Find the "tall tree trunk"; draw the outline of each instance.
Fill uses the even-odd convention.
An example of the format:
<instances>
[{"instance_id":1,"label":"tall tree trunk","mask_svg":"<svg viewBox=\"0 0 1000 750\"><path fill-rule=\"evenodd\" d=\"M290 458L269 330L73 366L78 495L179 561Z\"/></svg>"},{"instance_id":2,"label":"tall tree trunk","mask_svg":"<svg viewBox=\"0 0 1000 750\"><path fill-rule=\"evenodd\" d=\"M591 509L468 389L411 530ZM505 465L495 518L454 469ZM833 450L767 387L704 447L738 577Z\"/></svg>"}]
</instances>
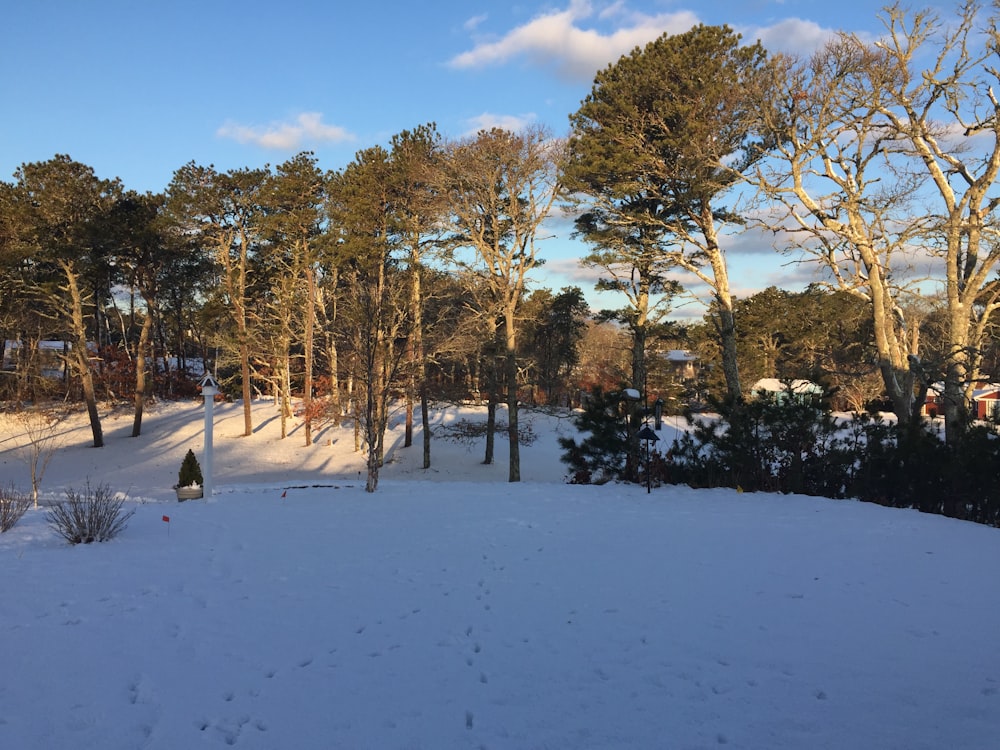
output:
<instances>
[{"instance_id":1,"label":"tall tree trunk","mask_svg":"<svg viewBox=\"0 0 1000 750\"><path fill-rule=\"evenodd\" d=\"M485 453L483 464L492 465L494 461L494 452L496 421L496 408L497 404L495 387L491 387L488 394L487 407L486 439L485 442Z\"/></svg>"},{"instance_id":2,"label":"tall tree trunk","mask_svg":"<svg viewBox=\"0 0 1000 750\"><path fill-rule=\"evenodd\" d=\"M83 302L77 273L70 263L60 260L60 265L66 277L71 306L70 314L74 345L71 355L74 366L80 378L93 436L93 447L103 447L103 433L97 406L96 395L87 346L86 328L83 316Z\"/></svg>"},{"instance_id":3,"label":"tall tree trunk","mask_svg":"<svg viewBox=\"0 0 1000 750\"><path fill-rule=\"evenodd\" d=\"M325 285L319 288L317 295L317 307L321 317L320 326L323 333L324 348L327 356L327 363L329 370L330 396L332 400L332 411L339 417L344 411L341 404L339 385L339 360L336 339L332 332L334 325L337 321L337 299L334 291L327 293ZM338 270L334 268L327 271L327 278L330 289L335 290L339 276Z\"/></svg>"},{"instance_id":4,"label":"tall tree trunk","mask_svg":"<svg viewBox=\"0 0 1000 750\"><path fill-rule=\"evenodd\" d=\"M739 377L737 351L737 342L735 318L730 299L728 307L722 304L720 299L719 314L719 333L722 352L722 366L727 388L727 392L730 397L737 401L742 399L742 390Z\"/></svg>"},{"instance_id":5,"label":"tall tree trunk","mask_svg":"<svg viewBox=\"0 0 1000 750\"><path fill-rule=\"evenodd\" d=\"M378 387L375 381L379 371L377 354L373 351L368 353L367 360L368 368L363 421L367 455L366 460L366 492L372 493L377 490L382 462L379 437L379 426L380 418L378 405L379 401L376 391Z\"/></svg>"},{"instance_id":6,"label":"tall tree trunk","mask_svg":"<svg viewBox=\"0 0 1000 750\"><path fill-rule=\"evenodd\" d=\"M641 391L639 392L645 393L646 383L646 369L645 354L647 331L647 326L638 324L633 328L631 360L632 380L631 386Z\"/></svg>"},{"instance_id":7,"label":"tall tree trunk","mask_svg":"<svg viewBox=\"0 0 1000 750\"><path fill-rule=\"evenodd\" d=\"M722 366L728 394L733 401L740 402L743 398L739 374L737 348L737 333L733 302L728 275L728 267L725 256L719 244L714 217L710 205L706 202L702 207L697 222L705 241L705 252L712 270L714 298L718 308L719 332L722 357Z\"/></svg>"},{"instance_id":8,"label":"tall tree trunk","mask_svg":"<svg viewBox=\"0 0 1000 750\"><path fill-rule=\"evenodd\" d=\"M868 243L860 243L859 251L865 264L873 316L873 329L879 369L887 396L898 419L913 422L918 410L914 396L915 374L911 369L907 344L901 335L899 316L896 311L896 301L890 291L887 278L874 250Z\"/></svg>"},{"instance_id":9,"label":"tall tree trunk","mask_svg":"<svg viewBox=\"0 0 1000 750\"><path fill-rule=\"evenodd\" d=\"M405 396L404 447L411 447L413 440L414 395L414 382L415 378L409 374L407 390Z\"/></svg>"},{"instance_id":10,"label":"tall tree trunk","mask_svg":"<svg viewBox=\"0 0 1000 750\"><path fill-rule=\"evenodd\" d=\"M313 379L313 360L315 317L315 272L310 262L306 264L307 293L306 312L304 338L304 389L303 400L305 445L309 447L312 443L312 401Z\"/></svg>"},{"instance_id":11,"label":"tall tree trunk","mask_svg":"<svg viewBox=\"0 0 1000 750\"><path fill-rule=\"evenodd\" d=\"M429 406L426 388L422 388L420 393L421 409L421 413L423 453L423 468L428 469L431 465L431 429L429 417Z\"/></svg>"},{"instance_id":12,"label":"tall tree trunk","mask_svg":"<svg viewBox=\"0 0 1000 750\"><path fill-rule=\"evenodd\" d=\"M253 434L252 409L250 353L250 347L247 337L247 333L245 329L240 334L239 350L240 354L241 378L242 382L241 386L243 406L244 424L244 438Z\"/></svg>"},{"instance_id":13,"label":"tall tree trunk","mask_svg":"<svg viewBox=\"0 0 1000 750\"><path fill-rule=\"evenodd\" d=\"M520 482L520 476L519 431L518 426L518 394L516 348L516 335L513 309L508 309L505 314L505 361L504 374L506 382L506 398L508 410L509 466L508 482Z\"/></svg>"},{"instance_id":14,"label":"tall tree trunk","mask_svg":"<svg viewBox=\"0 0 1000 750\"><path fill-rule=\"evenodd\" d=\"M419 259L415 251L411 260L411 281L409 306L412 323L411 334L408 340L410 369L406 405L406 430L404 447L412 446L414 396L419 392L422 410L424 409L426 396L425 389L426 368L422 334L422 301L421 278ZM429 468L429 448L426 442L430 435L425 426L424 433L425 450L424 452L425 468Z\"/></svg>"},{"instance_id":15,"label":"tall tree trunk","mask_svg":"<svg viewBox=\"0 0 1000 750\"><path fill-rule=\"evenodd\" d=\"M944 383L944 410L946 440L950 443L956 442L968 427L969 419L965 387L969 379L969 343L970 315L960 299L949 300L949 351L947 356Z\"/></svg>"},{"instance_id":16,"label":"tall tree trunk","mask_svg":"<svg viewBox=\"0 0 1000 750\"><path fill-rule=\"evenodd\" d=\"M641 397L645 397L647 381L646 346L648 328L647 324L648 308L648 292L641 292L637 297L637 315L632 338L632 387L639 392ZM642 398L635 400L626 399L624 406L627 412L627 439L626 476L630 481L638 481L638 468L640 464L640 442L639 438L640 412ZM648 290L648 280L645 285Z\"/></svg>"},{"instance_id":17,"label":"tall tree trunk","mask_svg":"<svg viewBox=\"0 0 1000 750\"><path fill-rule=\"evenodd\" d=\"M367 468L366 491L371 493L376 491L378 485L380 469L383 463L381 435L384 431L384 420L380 408L379 392L381 384L382 367L380 345L380 330L372 331L373 339L371 345L374 349L366 356L368 368L366 390L366 403L364 419L365 425L365 437L367 444Z\"/></svg>"},{"instance_id":18,"label":"tall tree trunk","mask_svg":"<svg viewBox=\"0 0 1000 750\"><path fill-rule=\"evenodd\" d=\"M290 342L286 341L283 346L281 373L280 396L281 424L281 438L287 438L287 422L293 413L291 403L290 372L291 361L290 354Z\"/></svg>"},{"instance_id":19,"label":"tall tree trunk","mask_svg":"<svg viewBox=\"0 0 1000 750\"><path fill-rule=\"evenodd\" d=\"M646 344L648 328L650 281L648 274L642 273L640 277L639 284L635 299L635 322L632 333L632 351L631 355L632 377L632 386L645 394L647 379L646 352Z\"/></svg>"},{"instance_id":20,"label":"tall tree trunk","mask_svg":"<svg viewBox=\"0 0 1000 750\"><path fill-rule=\"evenodd\" d=\"M249 237L245 228L241 228L239 232L240 248L235 270L236 278L232 277L232 264L230 256L231 242L219 246L217 254L227 271L224 276L231 307L238 331L241 362L242 388L244 423L244 437L250 437L253 432L252 413L250 351L250 335L247 317L247 276Z\"/></svg>"},{"instance_id":21,"label":"tall tree trunk","mask_svg":"<svg viewBox=\"0 0 1000 750\"><path fill-rule=\"evenodd\" d=\"M149 343L153 320L152 308L150 300L146 298L146 310L137 347L135 363L136 371L136 379L134 401L134 417L131 437L139 437L141 433L142 419L147 386L146 367L146 353Z\"/></svg>"}]
</instances>

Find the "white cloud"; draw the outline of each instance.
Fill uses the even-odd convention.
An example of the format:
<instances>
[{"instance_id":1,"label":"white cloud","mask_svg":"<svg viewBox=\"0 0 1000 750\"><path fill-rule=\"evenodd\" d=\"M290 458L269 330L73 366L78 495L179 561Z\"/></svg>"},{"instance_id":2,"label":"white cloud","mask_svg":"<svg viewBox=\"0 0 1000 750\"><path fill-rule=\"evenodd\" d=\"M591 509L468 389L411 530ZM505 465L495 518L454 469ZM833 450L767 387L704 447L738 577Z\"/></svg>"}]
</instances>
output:
<instances>
[{"instance_id":1,"label":"white cloud","mask_svg":"<svg viewBox=\"0 0 1000 750\"><path fill-rule=\"evenodd\" d=\"M566 80L590 82L595 73L638 47L642 47L666 33L674 34L686 32L700 22L697 12L687 10L651 15L629 10L626 0L602 4L596 12L592 3L587 0L570 0L568 7L542 14L496 38L482 38L469 50L449 60L450 67L461 69L479 68L501 65L521 58L539 67L551 69ZM836 33L811 21L789 17L769 26L736 28L749 43L759 40L768 51L809 55ZM603 31L595 25L600 24L611 30ZM478 28L481 18L470 29Z\"/></svg>"},{"instance_id":2,"label":"white cloud","mask_svg":"<svg viewBox=\"0 0 1000 750\"><path fill-rule=\"evenodd\" d=\"M348 142L354 140L354 136L344 128L322 123L322 113L306 112L298 115L292 122L272 123L266 126L251 126L230 122L226 123L217 130L218 136L256 145L262 148L284 150L295 149L307 144L329 142Z\"/></svg>"},{"instance_id":3,"label":"white cloud","mask_svg":"<svg viewBox=\"0 0 1000 750\"><path fill-rule=\"evenodd\" d=\"M743 35L744 41L752 43L759 40L765 49L773 53L779 52L808 56L821 47L835 35L835 30L824 28L814 22L796 18L790 18L766 27L756 27L737 30Z\"/></svg>"},{"instance_id":4,"label":"white cloud","mask_svg":"<svg viewBox=\"0 0 1000 750\"><path fill-rule=\"evenodd\" d=\"M469 127L464 135L473 135L482 130L488 130L494 128L499 128L516 133L537 120L536 115L530 113L519 115L502 115L485 112L475 117L468 119Z\"/></svg>"},{"instance_id":5,"label":"white cloud","mask_svg":"<svg viewBox=\"0 0 1000 750\"><path fill-rule=\"evenodd\" d=\"M483 40L472 49L453 58L449 64L456 68L475 68L506 63L514 58L523 57L540 66L552 68L562 77L571 80L590 81L596 72L638 46L642 46L666 32L677 33L688 30L698 22L697 14L689 11L651 16L627 12L624 2L617 2L601 11L598 18L605 20L612 17L622 20L622 27L605 34L595 28L583 28L581 23L595 14L592 5L584 0L572 0L566 9L543 14L523 25L515 28L497 40Z\"/></svg>"},{"instance_id":6,"label":"white cloud","mask_svg":"<svg viewBox=\"0 0 1000 750\"><path fill-rule=\"evenodd\" d=\"M481 24L487 20L488 16L485 14L481 14L470 18L463 24L463 28L468 31L473 31Z\"/></svg>"}]
</instances>

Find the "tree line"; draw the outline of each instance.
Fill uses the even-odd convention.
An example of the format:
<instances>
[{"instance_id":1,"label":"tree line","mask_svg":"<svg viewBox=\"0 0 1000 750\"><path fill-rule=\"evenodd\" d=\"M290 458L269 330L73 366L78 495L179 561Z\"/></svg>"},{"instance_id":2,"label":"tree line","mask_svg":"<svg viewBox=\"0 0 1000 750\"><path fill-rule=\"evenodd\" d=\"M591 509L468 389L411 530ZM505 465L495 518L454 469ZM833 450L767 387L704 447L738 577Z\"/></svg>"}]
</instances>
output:
<instances>
[{"instance_id":1,"label":"tree line","mask_svg":"<svg viewBox=\"0 0 1000 750\"><path fill-rule=\"evenodd\" d=\"M972 390L988 374L984 369L1000 294L996 180L1000 169L1000 102L993 92L1000 72L996 6L966 1L945 17L892 5L879 15L884 31L874 40L842 31L806 60L767 53L759 43L746 45L727 27L696 27L684 34L663 36L598 73L593 90L572 118L565 180L578 208L577 232L596 249L582 262L605 273L604 286L624 292L629 303L617 315L634 332L633 384L646 382L644 337L669 313L664 300L680 294L672 275L681 269L701 287L727 398L738 403L745 396L740 370L740 325L725 253L739 231L750 227L774 235L776 250L815 264L823 288L851 296L863 305L874 365L891 408L904 423L917 423L926 391L940 382L947 441L956 442L967 428ZM941 323L933 349L924 348L922 335L928 322Z\"/></svg>"},{"instance_id":2,"label":"tree line","mask_svg":"<svg viewBox=\"0 0 1000 750\"><path fill-rule=\"evenodd\" d=\"M749 347L775 369L776 331L750 334L751 309L733 294L726 254L738 233L750 227L772 232L777 250L811 260L822 271L816 289L849 305L867 339L852 347L828 347L845 383L877 371L882 391L901 420L916 420L925 390L942 381L948 440L962 435L973 385L981 378L999 294L996 180L1000 164L1000 104L993 95L999 39L994 7L966 1L945 18L892 6L881 14L885 32L875 41L841 32L807 60L772 54L724 26L698 26L639 47L598 73L564 140L537 126L517 133L495 128L466 138L444 139L431 122L397 134L388 145L364 149L344 168L325 172L308 151L272 167L220 170L193 162L179 167L162 193L139 194L64 155L21 166L0 191L0 326L17 346L16 369L4 386L8 398L33 399L49 387L34 341L53 338L67 342L62 355L90 415L95 446L103 443L97 403L99 387L135 398L134 435L141 430L143 402L155 389L179 394L187 356L212 361L243 398L245 434L253 430L250 404L256 391L274 396L285 428L297 393L308 444L316 421L330 414L353 413L368 451L369 490L376 489L390 404L405 402L408 445L417 409L426 422L428 399L453 391L480 394L490 407L486 461L491 461L496 405L506 403L510 481L519 480L518 404L525 391L558 403L595 377L579 365L590 313L579 289L531 289L531 274L541 264L546 222L561 207L573 213L576 234L590 249L580 262L600 273L599 288L619 291L625 307L601 313L626 333L630 347L625 382L646 390L652 351L677 300L696 291L708 310L703 327L685 333L707 361L718 358L717 386L732 402L742 400ZM921 335L932 318L940 335L930 351ZM430 429L424 429L424 462L430 463ZM681 288L678 272L694 282Z\"/></svg>"},{"instance_id":3,"label":"tree line","mask_svg":"<svg viewBox=\"0 0 1000 750\"><path fill-rule=\"evenodd\" d=\"M376 488L390 403L400 397L407 403L407 443L411 442L414 405L421 404L425 421L428 397L480 393L493 414L499 400L508 403L508 429L517 430L517 383L533 383L550 400L562 399L588 309L579 289L527 291L527 277L539 260L534 236L558 195L558 143L540 129L517 133L495 130L446 144L431 123L395 136L390 147L363 149L345 169L324 173L311 153L301 153L274 168L220 170L190 162L177 170L164 193L140 195L64 155L19 167L12 183L2 183L3 251L2 327L5 341L18 342L4 396L16 400L35 400L56 386L44 373L37 342L52 339L67 341L63 357L90 415L95 447L104 443L97 406L99 386L109 395L133 394L135 405L134 436L140 433L143 403L159 387L161 395L183 388L186 357L213 361L243 398L245 435L252 434L251 400L264 391L276 398L285 437L294 393L300 395L306 445L311 442L314 421L346 411L357 417L368 450L370 490ZM512 441L511 480L518 480L517 441Z\"/></svg>"}]
</instances>

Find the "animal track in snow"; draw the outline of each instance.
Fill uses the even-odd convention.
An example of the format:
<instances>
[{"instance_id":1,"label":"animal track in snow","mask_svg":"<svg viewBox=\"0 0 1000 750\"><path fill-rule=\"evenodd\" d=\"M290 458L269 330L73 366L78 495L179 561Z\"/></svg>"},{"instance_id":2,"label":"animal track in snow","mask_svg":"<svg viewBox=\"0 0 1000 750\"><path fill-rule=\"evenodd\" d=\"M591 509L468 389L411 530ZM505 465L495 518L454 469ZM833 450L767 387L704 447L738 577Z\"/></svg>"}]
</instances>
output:
<instances>
[{"instance_id":1,"label":"animal track in snow","mask_svg":"<svg viewBox=\"0 0 1000 750\"><path fill-rule=\"evenodd\" d=\"M222 737L225 744L229 746L235 746L245 726L249 725L261 732L266 732L268 728L266 723L260 719L253 719L248 715L244 714L234 719L222 719L217 724L207 719L200 719L195 722L195 727L199 732L204 732L211 728L217 731Z\"/></svg>"}]
</instances>

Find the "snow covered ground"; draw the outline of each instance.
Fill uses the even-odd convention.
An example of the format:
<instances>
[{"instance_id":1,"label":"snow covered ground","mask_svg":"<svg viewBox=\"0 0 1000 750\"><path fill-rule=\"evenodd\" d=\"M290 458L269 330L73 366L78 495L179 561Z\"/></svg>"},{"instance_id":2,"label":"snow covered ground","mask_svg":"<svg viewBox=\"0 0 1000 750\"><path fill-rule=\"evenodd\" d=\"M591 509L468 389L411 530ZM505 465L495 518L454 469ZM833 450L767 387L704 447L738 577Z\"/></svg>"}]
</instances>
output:
<instances>
[{"instance_id":1,"label":"snow covered ground","mask_svg":"<svg viewBox=\"0 0 1000 750\"><path fill-rule=\"evenodd\" d=\"M565 485L555 435L573 432L568 421L536 415L531 420L538 440L522 449L524 482L506 483L506 440L497 439L497 464L483 466L481 440L472 445L434 440L432 470L420 470L420 447L404 449L398 421L386 438L390 456L377 494L365 494L351 430L323 429L313 447L303 448L301 425L283 442L271 404L256 404L256 434L243 439L240 405L216 406L214 496L178 505L171 490L184 451L202 446L202 406L193 402L154 406L136 440L127 413L105 419L106 448L94 449L82 417L61 431L62 445L50 464L42 486L51 501L64 487L103 482L134 499L137 512L120 538L106 544L68 547L34 510L0 540L0 746L5 749L261 748L272 749L577 749L666 748L986 750L1000 743L1000 530L855 502L713 490ZM29 486L15 422L0 419L0 483ZM483 414L470 408L436 413L437 426Z\"/></svg>"}]
</instances>

